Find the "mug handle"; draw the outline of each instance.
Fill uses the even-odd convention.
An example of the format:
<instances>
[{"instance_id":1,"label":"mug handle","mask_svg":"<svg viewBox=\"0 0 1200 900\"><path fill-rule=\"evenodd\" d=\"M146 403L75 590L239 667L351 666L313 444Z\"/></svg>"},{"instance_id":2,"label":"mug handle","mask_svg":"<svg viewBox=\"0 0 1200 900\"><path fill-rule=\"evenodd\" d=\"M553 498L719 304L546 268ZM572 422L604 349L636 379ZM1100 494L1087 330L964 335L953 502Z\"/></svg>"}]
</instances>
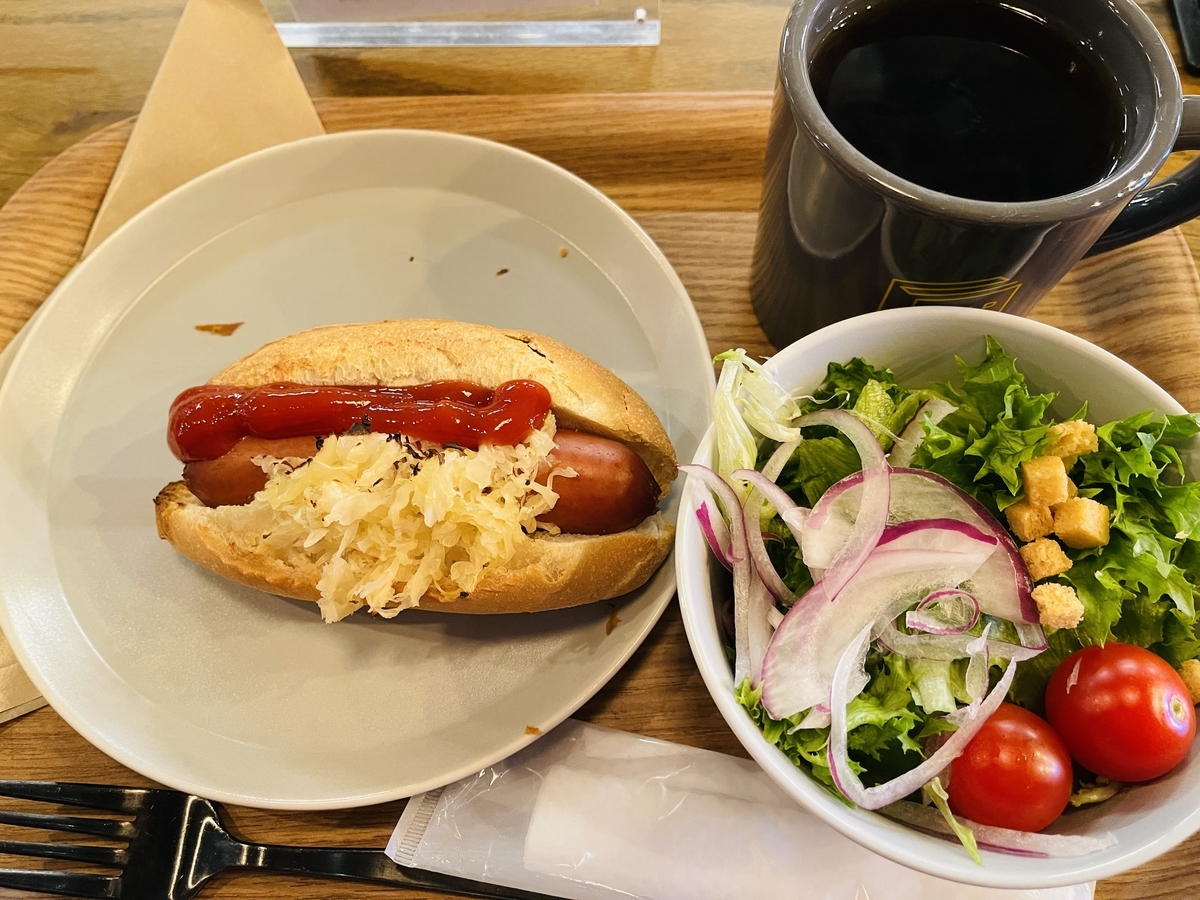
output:
<instances>
[{"instance_id":1,"label":"mug handle","mask_svg":"<svg viewBox=\"0 0 1200 900\"><path fill-rule=\"evenodd\" d=\"M1089 256L1115 249L1175 226L1200 215L1200 159L1197 159L1175 174L1138 193L1085 254ZM1200 96L1184 96L1180 129L1171 152L1200 149Z\"/></svg>"}]
</instances>

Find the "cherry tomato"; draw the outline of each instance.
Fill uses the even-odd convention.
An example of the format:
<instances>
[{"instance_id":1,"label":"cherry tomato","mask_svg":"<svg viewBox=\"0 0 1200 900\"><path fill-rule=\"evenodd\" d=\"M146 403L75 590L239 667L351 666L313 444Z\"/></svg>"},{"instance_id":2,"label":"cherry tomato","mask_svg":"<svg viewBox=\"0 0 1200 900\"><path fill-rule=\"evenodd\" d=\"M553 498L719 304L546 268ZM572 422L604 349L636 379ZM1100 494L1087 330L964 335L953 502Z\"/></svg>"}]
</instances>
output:
<instances>
[{"instance_id":1,"label":"cherry tomato","mask_svg":"<svg viewBox=\"0 0 1200 900\"><path fill-rule=\"evenodd\" d=\"M1140 782L1159 777L1174 768L1188 755L1196 730L1195 714L1189 693L1179 674L1159 656L1138 646L1110 642L1103 647L1089 646L1064 659L1050 679L1045 698L1048 719L1063 740L1074 760L1094 773L1117 781Z\"/></svg>"},{"instance_id":2,"label":"cherry tomato","mask_svg":"<svg viewBox=\"0 0 1200 900\"><path fill-rule=\"evenodd\" d=\"M1003 703L969 742L963 753L952 762L948 788L949 804L953 812L977 823L1024 831L1039 831L1054 821L1066 806L1071 793L1073 772L1067 748L1048 723L1033 713L1009 703Z\"/></svg>"}]
</instances>

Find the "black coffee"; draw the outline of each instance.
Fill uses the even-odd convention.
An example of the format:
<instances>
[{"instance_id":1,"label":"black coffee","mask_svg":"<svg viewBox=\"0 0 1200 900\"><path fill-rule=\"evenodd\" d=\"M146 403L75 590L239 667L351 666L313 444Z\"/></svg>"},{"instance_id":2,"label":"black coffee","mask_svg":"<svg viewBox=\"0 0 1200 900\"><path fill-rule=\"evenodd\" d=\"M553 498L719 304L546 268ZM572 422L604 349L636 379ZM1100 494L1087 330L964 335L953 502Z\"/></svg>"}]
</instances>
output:
<instances>
[{"instance_id":1,"label":"black coffee","mask_svg":"<svg viewBox=\"0 0 1200 900\"><path fill-rule=\"evenodd\" d=\"M1042 23L989 0L898 0L868 9L829 36L817 50L810 71L817 98L838 131L862 153L894 174L933 190L965 198L995 201L1028 201L1061 196L1095 184L1113 171L1124 144L1125 118L1113 81L1086 51Z\"/></svg>"}]
</instances>

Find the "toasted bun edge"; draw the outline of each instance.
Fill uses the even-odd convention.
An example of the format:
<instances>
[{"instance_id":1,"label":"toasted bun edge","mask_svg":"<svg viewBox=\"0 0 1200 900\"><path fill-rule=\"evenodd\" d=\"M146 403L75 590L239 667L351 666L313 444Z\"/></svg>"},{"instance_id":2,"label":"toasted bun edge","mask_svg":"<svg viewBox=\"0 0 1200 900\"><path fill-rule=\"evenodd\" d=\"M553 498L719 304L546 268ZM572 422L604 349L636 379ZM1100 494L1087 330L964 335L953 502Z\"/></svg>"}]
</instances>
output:
<instances>
[{"instance_id":1,"label":"toasted bun edge","mask_svg":"<svg viewBox=\"0 0 1200 900\"><path fill-rule=\"evenodd\" d=\"M610 535L533 535L507 564L491 568L471 594L448 602L428 595L420 603L421 609L468 614L488 614L542 611L576 606L621 596L643 585L666 559L673 541L674 527L657 512L634 529ZM307 559L287 562L256 551L247 537L230 530L219 510L203 505L180 480L167 485L154 500L158 534L185 556L205 568L245 586L281 596L317 602L320 567Z\"/></svg>"}]
</instances>

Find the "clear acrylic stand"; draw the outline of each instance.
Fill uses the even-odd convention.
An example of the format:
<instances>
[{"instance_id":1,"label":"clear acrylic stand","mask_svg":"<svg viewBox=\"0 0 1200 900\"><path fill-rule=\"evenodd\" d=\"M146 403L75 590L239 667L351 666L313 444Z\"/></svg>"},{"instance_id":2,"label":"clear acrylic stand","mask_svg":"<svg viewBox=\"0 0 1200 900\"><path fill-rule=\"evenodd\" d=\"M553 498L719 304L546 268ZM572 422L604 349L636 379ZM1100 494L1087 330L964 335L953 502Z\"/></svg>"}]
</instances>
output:
<instances>
[{"instance_id":1,"label":"clear acrylic stand","mask_svg":"<svg viewBox=\"0 0 1200 900\"><path fill-rule=\"evenodd\" d=\"M417 47L480 46L509 47L534 46L659 46L661 33L659 0L423 0L290 0L293 22L277 15L277 29L288 47Z\"/></svg>"}]
</instances>

